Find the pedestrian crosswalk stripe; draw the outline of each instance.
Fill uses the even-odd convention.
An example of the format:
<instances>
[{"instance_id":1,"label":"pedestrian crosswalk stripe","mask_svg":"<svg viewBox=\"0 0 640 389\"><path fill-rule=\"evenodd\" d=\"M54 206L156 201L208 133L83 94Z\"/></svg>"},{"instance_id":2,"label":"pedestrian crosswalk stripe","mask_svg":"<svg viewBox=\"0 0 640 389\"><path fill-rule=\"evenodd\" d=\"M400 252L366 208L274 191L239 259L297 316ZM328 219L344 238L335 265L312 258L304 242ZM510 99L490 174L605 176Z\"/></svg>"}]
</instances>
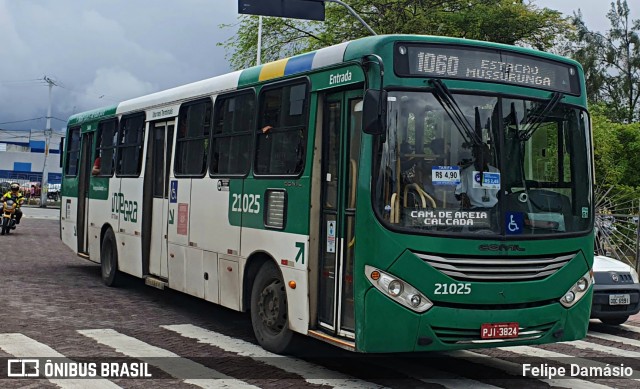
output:
<instances>
[{"instance_id":1,"label":"pedestrian crosswalk stripe","mask_svg":"<svg viewBox=\"0 0 640 389\"><path fill-rule=\"evenodd\" d=\"M297 374L304 377L306 382L322 385L328 385L337 388L382 388L376 384L351 377L299 359L290 357L285 357L269 352L258 346L240 339L234 338L209 330L189 324L180 325L165 325L161 327L177 333L182 336L196 340L201 343L212 345L228 352L232 352L242 356L246 356L291 373ZM319 376L327 378L305 378Z\"/></svg>"},{"instance_id":2,"label":"pedestrian crosswalk stripe","mask_svg":"<svg viewBox=\"0 0 640 389\"><path fill-rule=\"evenodd\" d=\"M598 351L610 354L621 357L625 357L640 358L640 352L637 352L616 348L602 345L594 343L590 343L585 341L572 341L565 344L567 344L580 349ZM600 338L600 336L594 336ZM623 340L625 338L619 338ZM607 340L613 340L612 338Z\"/></svg>"},{"instance_id":3,"label":"pedestrian crosswalk stripe","mask_svg":"<svg viewBox=\"0 0 640 389\"><path fill-rule=\"evenodd\" d=\"M538 348L534 348L530 346L514 346L507 349L508 351L523 355L526 355L553 360L564 363L568 363L568 360L571 360L571 363L575 363L583 367L600 367L604 368L607 364L595 361L589 359L581 358L565 354ZM634 380L639 381L640 373L634 372L633 377ZM564 344L570 345L570 343L566 343Z\"/></svg>"},{"instance_id":4,"label":"pedestrian crosswalk stripe","mask_svg":"<svg viewBox=\"0 0 640 389\"><path fill-rule=\"evenodd\" d=\"M423 378L422 381L426 383L430 383L440 385L446 388L451 389L500 389L498 387L473 380L462 378ZM436 374L441 375L441 373L439 372Z\"/></svg>"},{"instance_id":5,"label":"pedestrian crosswalk stripe","mask_svg":"<svg viewBox=\"0 0 640 389\"><path fill-rule=\"evenodd\" d=\"M9 354L17 358L56 358L56 362L65 362L69 363L73 361L50 347L26 336L19 333L7 333L5 334L0 334L0 349ZM50 378L49 381L63 389L79 389L88 387L100 389L113 389L121 387L106 379L102 378L74 379L64 379ZM40 375L44 377L44 367L40 365Z\"/></svg>"},{"instance_id":6,"label":"pedestrian crosswalk stripe","mask_svg":"<svg viewBox=\"0 0 640 389\"><path fill-rule=\"evenodd\" d=\"M632 325L627 324L623 324L623 325L618 326L623 329L631 332L640 333L640 327L639 327Z\"/></svg>"},{"instance_id":7,"label":"pedestrian crosswalk stripe","mask_svg":"<svg viewBox=\"0 0 640 389\"><path fill-rule=\"evenodd\" d=\"M450 389L499 389L499 387L471 379L462 377L458 375L444 371L431 368L428 366L414 362L409 362L405 359L396 363L385 361L384 367L392 369L415 379L428 383L440 385ZM419 372L419 376L416 376L415 372Z\"/></svg>"},{"instance_id":8,"label":"pedestrian crosswalk stripe","mask_svg":"<svg viewBox=\"0 0 640 389\"><path fill-rule=\"evenodd\" d=\"M620 349L614 347L604 346L600 344L594 343L585 342L584 340L575 340L566 344L582 350L588 350L599 351L605 353L614 355L618 357L640 358L640 354L639 352Z\"/></svg>"},{"instance_id":9,"label":"pedestrian crosswalk stripe","mask_svg":"<svg viewBox=\"0 0 640 389\"><path fill-rule=\"evenodd\" d=\"M453 357L464 359L503 371L517 377L523 377L523 369L522 364L504 360L494 357L476 352L463 350L459 351L448 352L447 354ZM560 387L576 389L611 389L611 387L604 385L584 380L573 378L536 378L537 380L545 383L553 387ZM510 351L510 348L502 348L506 351ZM517 381L519 385L521 381ZM535 354L530 356L536 356Z\"/></svg>"},{"instance_id":10,"label":"pedestrian crosswalk stripe","mask_svg":"<svg viewBox=\"0 0 640 389\"><path fill-rule=\"evenodd\" d=\"M589 336L606 340L614 341L630 345L636 347L640 348L640 341L633 339L623 337L604 333L594 332L593 331L588 333ZM628 351L623 350L624 356L628 355Z\"/></svg>"},{"instance_id":11,"label":"pedestrian crosswalk stripe","mask_svg":"<svg viewBox=\"0 0 640 389\"><path fill-rule=\"evenodd\" d=\"M204 388L212 388L247 389L256 387L240 380L229 377L222 373L185 358L181 358L176 354L167 350L154 346L132 337L120 333L111 329L92 329L88 330L78 330L79 333L93 339L99 343L111 347L116 351L130 357L136 358L155 366L175 377L187 379L183 382Z\"/></svg>"}]
</instances>

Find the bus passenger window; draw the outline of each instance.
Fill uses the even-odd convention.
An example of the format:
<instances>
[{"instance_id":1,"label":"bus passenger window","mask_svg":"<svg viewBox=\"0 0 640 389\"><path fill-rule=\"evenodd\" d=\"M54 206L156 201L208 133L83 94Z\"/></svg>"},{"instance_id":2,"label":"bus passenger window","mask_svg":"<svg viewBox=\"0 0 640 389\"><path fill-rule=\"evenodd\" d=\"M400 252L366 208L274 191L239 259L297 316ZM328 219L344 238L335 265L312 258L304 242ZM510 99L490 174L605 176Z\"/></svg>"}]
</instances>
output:
<instances>
[{"instance_id":1,"label":"bus passenger window","mask_svg":"<svg viewBox=\"0 0 640 389\"><path fill-rule=\"evenodd\" d=\"M78 163L80 147L80 127L70 128L67 142L67 146L65 162L65 176L69 177L73 177L77 176L78 168Z\"/></svg>"},{"instance_id":2,"label":"bus passenger window","mask_svg":"<svg viewBox=\"0 0 640 389\"><path fill-rule=\"evenodd\" d=\"M243 175L248 173L250 164L250 148L255 119L255 97L252 91L228 96L219 96L216 101L212 142L212 156L210 166L210 175Z\"/></svg>"},{"instance_id":3,"label":"bus passenger window","mask_svg":"<svg viewBox=\"0 0 640 389\"><path fill-rule=\"evenodd\" d=\"M118 143L118 159L116 169L116 176L139 176L142 164L142 146L144 135L145 118L144 114L134 114L121 119Z\"/></svg>"},{"instance_id":4,"label":"bus passenger window","mask_svg":"<svg viewBox=\"0 0 640 389\"><path fill-rule=\"evenodd\" d=\"M93 166L92 175L103 177L111 177L114 173L117 139L117 118L99 123L98 128L98 138Z\"/></svg>"},{"instance_id":5,"label":"bus passenger window","mask_svg":"<svg viewBox=\"0 0 640 389\"><path fill-rule=\"evenodd\" d=\"M211 129L212 119L212 104L210 98L200 100L185 104L180 109L178 133L176 141L176 153L174 165L174 173L178 176L203 176L207 168L207 160L209 145L209 134Z\"/></svg>"},{"instance_id":6,"label":"bus passenger window","mask_svg":"<svg viewBox=\"0 0 640 389\"><path fill-rule=\"evenodd\" d=\"M260 96L260 121L257 132L257 146L255 160L255 170L256 174L275 175L296 175L301 173L304 168L305 148L307 140L308 100L306 82L282 87L264 90Z\"/></svg>"}]
</instances>

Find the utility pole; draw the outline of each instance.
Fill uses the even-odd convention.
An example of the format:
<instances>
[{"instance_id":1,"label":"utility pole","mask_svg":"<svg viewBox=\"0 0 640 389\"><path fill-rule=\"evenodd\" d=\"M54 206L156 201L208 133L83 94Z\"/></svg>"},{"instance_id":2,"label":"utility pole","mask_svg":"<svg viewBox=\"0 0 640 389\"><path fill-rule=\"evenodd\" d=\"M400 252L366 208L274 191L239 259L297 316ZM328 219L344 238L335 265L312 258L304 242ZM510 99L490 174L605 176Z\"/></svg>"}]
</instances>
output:
<instances>
[{"instance_id":1,"label":"utility pole","mask_svg":"<svg viewBox=\"0 0 640 389\"><path fill-rule=\"evenodd\" d=\"M377 34L349 5L340 0L316 0L314 1L319 1L330 2L338 4L346 8L348 12L358 20L371 34L372 35L377 35Z\"/></svg>"},{"instance_id":2,"label":"utility pole","mask_svg":"<svg viewBox=\"0 0 640 389\"><path fill-rule=\"evenodd\" d=\"M259 17L258 33L257 50L257 61L256 65L261 65L261 60L262 32L262 27L263 17L261 14Z\"/></svg>"},{"instance_id":3,"label":"utility pole","mask_svg":"<svg viewBox=\"0 0 640 389\"><path fill-rule=\"evenodd\" d=\"M46 121L46 127L44 132L45 138L44 161L43 165L41 187L41 192L40 207L46 207L47 200L48 186L48 172L47 163L49 152L49 147L50 141L52 134L51 124L52 106L52 87L57 84L47 76L44 76L44 81L48 84L49 90L49 101L47 114Z\"/></svg>"}]
</instances>

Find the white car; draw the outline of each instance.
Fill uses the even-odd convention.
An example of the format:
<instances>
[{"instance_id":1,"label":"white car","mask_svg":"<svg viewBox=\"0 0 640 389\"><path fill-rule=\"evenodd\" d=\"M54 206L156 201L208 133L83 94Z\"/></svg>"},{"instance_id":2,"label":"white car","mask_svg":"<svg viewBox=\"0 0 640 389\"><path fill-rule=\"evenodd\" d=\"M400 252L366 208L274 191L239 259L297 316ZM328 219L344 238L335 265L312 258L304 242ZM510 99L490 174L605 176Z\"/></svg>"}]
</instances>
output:
<instances>
[{"instance_id":1,"label":"white car","mask_svg":"<svg viewBox=\"0 0 640 389\"><path fill-rule=\"evenodd\" d=\"M593 268L595 281L591 315L592 318L596 318L606 324L617 325L624 323L630 316L640 312L640 283L638 273L630 266L618 260L604 256L596 255L594 258L594 264Z\"/></svg>"}]
</instances>

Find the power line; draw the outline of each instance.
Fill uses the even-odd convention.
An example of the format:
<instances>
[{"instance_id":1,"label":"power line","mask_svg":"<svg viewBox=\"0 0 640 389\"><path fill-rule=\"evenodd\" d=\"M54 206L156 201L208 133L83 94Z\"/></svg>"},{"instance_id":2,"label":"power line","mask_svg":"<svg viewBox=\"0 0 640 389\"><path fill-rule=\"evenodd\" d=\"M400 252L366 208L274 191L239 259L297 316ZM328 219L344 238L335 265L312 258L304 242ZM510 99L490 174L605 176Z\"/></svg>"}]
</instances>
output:
<instances>
[{"instance_id":1,"label":"power line","mask_svg":"<svg viewBox=\"0 0 640 389\"><path fill-rule=\"evenodd\" d=\"M28 79L24 80L6 80L0 81L0 85L11 86L18 86L26 84L38 84L42 85L47 83L42 80L43 79Z\"/></svg>"},{"instance_id":2,"label":"power line","mask_svg":"<svg viewBox=\"0 0 640 389\"><path fill-rule=\"evenodd\" d=\"M38 120L45 119L45 117L36 117L38 118L27 119L14 121L4 122L0 122L0 125L9 124L19 123L23 122L34 121Z\"/></svg>"},{"instance_id":3,"label":"power line","mask_svg":"<svg viewBox=\"0 0 640 389\"><path fill-rule=\"evenodd\" d=\"M8 81L4 80L0 80L0 83L20 82L24 82L39 81L39 82L44 81L40 78L34 78L34 79L16 80L10 80Z\"/></svg>"},{"instance_id":4,"label":"power line","mask_svg":"<svg viewBox=\"0 0 640 389\"><path fill-rule=\"evenodd\" d=\"M0 125L8 124L12 124L24 122L34 121L39 120L46 119L46 117L39 117L35 118L27 119L14 121L4 122L0 122ZM67 123L66 122L68 121L66 119L62 119L55 117L52 116L51 119L52 119Z\"/></svg>"},{"instance_id":5,"label":"power line","mask_svg":"<svg viewBox=\"0 0 640 389\"><path fill-rule=\"evenodd\" d=\"M99 93L99 92L95 94L91 93L91 94L84 91L78 90L67 86L58 81L56 85L57 86L63 89L73 92L92 96L98 99L109 100L109 101L118 102L124 100L124 99L117 96L113 97L105 94Z\"/></svg>"},{"instance_id":6,"label":"power line","mask_svg":"<svg viewBox=\"0 0 640 389\"><path fill-rule=\"evenodd\" d=\"M119 102L126 99L117 96L113 96L107 95L103 93L98 92L94 93L89 93L86 91L76 89L68 86L64 84L58 80L54 80L46 76L42 78L33 79L15 80L0 80L0 85L14 87L12 86L37 85L49 85L49 81L53 83L53 85L71 92L88 95L100 100L115 102Z\"/></svg>"}]
</instances>

